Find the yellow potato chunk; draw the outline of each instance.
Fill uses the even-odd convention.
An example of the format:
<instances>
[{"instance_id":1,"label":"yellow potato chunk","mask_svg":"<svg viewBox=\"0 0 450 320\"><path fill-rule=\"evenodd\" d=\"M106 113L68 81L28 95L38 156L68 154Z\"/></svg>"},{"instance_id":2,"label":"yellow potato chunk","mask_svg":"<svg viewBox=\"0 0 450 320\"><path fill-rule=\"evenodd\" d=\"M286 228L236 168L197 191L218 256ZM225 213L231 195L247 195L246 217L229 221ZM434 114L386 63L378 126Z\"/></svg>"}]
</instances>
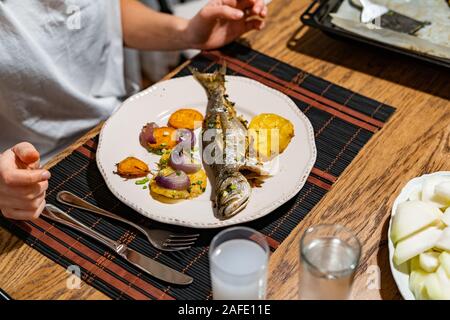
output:
<instances>
[{"instance_id":1,"label":"yellow potato chunk","mask_svg":"<svg viewBox=\"0 0 450 320\"><path fill-rule=\"evenodd\" d=\"M172 199L188 199L190 194L187 190L173 190L161 187L157 184L155 180L152 180L150 184L150 188L153 193Z\"/></svg>"},{"instance_id":2,"label":"yellow potato chunk","mask_svg":"<svg viewBox=\"0 0 450 320\"><path fill-rule=\"evenodd\" d=\"M166 150L161 156L159 163L158 162L159 169L164 169L168 167L169 166L169 162L171 154L171 152L170 150Z\"/></svg>"},{"instance_id":3,"label":"yellow potato chunk","mask_svg":"<svg viewBox=\"0 0 450 320\"><path fill-rule=\"evenodd\" d=\"M188 175L191 183L191 185L189 189L190 193L190 198L194 198L199 196L205 191L207 183L207 177L206 172L202 169L195 173Z\"/></svg>"},{"instance_id":4,"label":"yellow potato chunk","mask_svg":"<svg viewBox=\"0 0 450 320\"><path fill-rule=\"evenodd\" d=\"M285 150L294 136L294 126L290 121L276 114L260 114L252 119L249 126L249 137L257 157L261 160L265 161L270 160Z\"/></svg>"}]
</instances>

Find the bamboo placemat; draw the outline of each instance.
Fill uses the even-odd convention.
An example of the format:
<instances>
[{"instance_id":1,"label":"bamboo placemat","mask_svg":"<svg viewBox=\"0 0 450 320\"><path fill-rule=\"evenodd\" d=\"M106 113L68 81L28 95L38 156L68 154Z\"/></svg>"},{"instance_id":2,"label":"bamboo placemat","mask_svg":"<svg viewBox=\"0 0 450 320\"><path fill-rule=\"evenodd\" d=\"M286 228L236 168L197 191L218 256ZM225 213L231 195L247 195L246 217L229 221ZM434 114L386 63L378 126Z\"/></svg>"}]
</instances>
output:
<instances>
[{"instance_id":1,"label":"bamboo placemat","mask_svg":"<svg viewBox=\"0 0 450 320\"><path fill-rule=\"evenodd\" d=\"M52 176L46 201L56 205L105 235L125 243L134 249L195 278L194 283L186 287L169 286L148 276L96 242L69 229L49 223L42 219L28 222L19 222L0 219L1 224L23 239L31 246L62 266L76 265L80 267L82 279L114 299L208 299L212 297L209 274L208 247L212 237L220 230L201 231L201 239L194 248L183 252L165 253L156 250L136 231L118 223L57 203L55 197L60 190L68 190L96 205L119 214L135 222L145 224L149 221L117 200L107 188L95 162L97 138L93 138L51 169ZM279 245L333 186L338 178L372 136L381 128L394 112L394 108L355 93L234 42L220 51L204 52L192 60L191 65L202 71L213 71L226 60L229 74L249 77L289 95L301 110L310 120L314 128L318 154L316 164L304 187L295 197L267 216L247 224L266 235L272 250L276 250ZM176 76L189 75L188 69L184 68ZM151 221L152 226L161 224Z\"/></svg>"}]
</instances>

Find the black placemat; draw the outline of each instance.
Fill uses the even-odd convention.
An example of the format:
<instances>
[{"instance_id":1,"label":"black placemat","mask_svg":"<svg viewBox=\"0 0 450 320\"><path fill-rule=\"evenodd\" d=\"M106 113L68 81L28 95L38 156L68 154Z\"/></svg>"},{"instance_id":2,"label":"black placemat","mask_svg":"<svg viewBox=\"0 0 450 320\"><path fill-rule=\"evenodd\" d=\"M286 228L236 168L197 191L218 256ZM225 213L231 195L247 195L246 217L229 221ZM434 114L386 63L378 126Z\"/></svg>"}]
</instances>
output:
<instances>
[{"instance_id":1,"label":"black placemat","mask_svg":"<svg viewBox=\"0 0 450 320\"><path fill-rule=\"evenodd\" d=\"M51 169L52 177L46 201L57 205L85 223L114 239L118 239L133 248L195 278L194 283L186 287L168 286L143 273L96 242L66 228L46 222L42 219L30 222L16 222L0 219L1 224L23 239L30 245L64 267L75 265L80 267L82 277L86 282L114 299L211 299L208 259L208 246L211 239L219 230L202 231L199 243L193 248L187 251L172 253L163 253L155 249L136 231L118 223L56 203L55 196L60 190L69 190L93 204L117 213L133 221L145 224L148 220L121 203L108 190L95 162L97 138L93 138ZM322 198L361 149L394 113L395 109L333 84L248 48L235 43L217 51L204 52L192 60L191 65L203 71L213 70L224 61L228 62L228 73L252 78L289 95L310 120L314 128L318 154L316 164L303 189L292 199L269 215L247 225L260 231L266 235L272 250L276 250L278 246ZM189 75L188 69L184 68L177 76ZM152 221L152 225L160 225Z\"/></svg>"}]
</instances>

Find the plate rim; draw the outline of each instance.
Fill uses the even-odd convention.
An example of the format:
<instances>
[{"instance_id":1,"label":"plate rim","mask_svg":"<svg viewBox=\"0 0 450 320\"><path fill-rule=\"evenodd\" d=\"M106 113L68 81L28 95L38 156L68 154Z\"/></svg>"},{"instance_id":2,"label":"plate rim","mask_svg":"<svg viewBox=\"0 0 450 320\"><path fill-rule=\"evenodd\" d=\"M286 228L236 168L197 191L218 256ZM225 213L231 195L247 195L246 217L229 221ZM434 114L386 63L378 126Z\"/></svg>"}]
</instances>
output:
<instances>
[{"instance_id":1,"label":"plate rim","mask_svg":"<svg viewBox=\"0 0 450 320\"><path fill-rule=\"evenodd\" d=\"M403 187L395 199L392 206L391 211L389 225L387 233L388 240L388 244L389 264L391 272L397 287L400 292L401 296L406 300L417 300L412 292L409 287L409 273L408 276L408 283L405 289L403 283L405 274L404 274L396 268L393 262L394 251L395 249L394 245L390 237L391 231L392 220L397 208L400 203L400 199L404 197L408 189L412 188L415 184L424 182L422 181L428 177L437 176L450 176L450 171L439 171L432 173L424 174L420 176L410 179Z\"/></svg>"},{"instance_id":2,"label":"plate rim","mask_svg":"<svg viewBox=\"0 0 450 320\"><path fill-rule=\"evenodd\" d=\"M301 178L292 190L286 193L277 201L273 202L253 215L245 218L241 218L224 220L213 223L208 223L192 222L163 216L149 212L141 207L123 197L113 186L107 176L101 160L102 158L101 153L104 135L106 129L118 111L137 99L141 99L156 90L158 86L164 85L169 82L180 82L193 77L191 74L187 76L179 77L166 80L159 82L144 90L126 99L105 122L100 131L98 145L96 153L96 163L108 188L113 194L118 199L123 203L145 217L163 223L185 227L204 229L213 229L240 224L256 220L267 215L294 197L303 187L317 159L317 149L315 141L314 129L310 121L289 96L281 92L252 79L239 76L226 76L227 81L242 81L260 88L278 96L283 99L293 112L295 112L299 118L303 120L307 130L306 140L311 150L311 156L304 170Z\"/></svg>"}]
</instances>

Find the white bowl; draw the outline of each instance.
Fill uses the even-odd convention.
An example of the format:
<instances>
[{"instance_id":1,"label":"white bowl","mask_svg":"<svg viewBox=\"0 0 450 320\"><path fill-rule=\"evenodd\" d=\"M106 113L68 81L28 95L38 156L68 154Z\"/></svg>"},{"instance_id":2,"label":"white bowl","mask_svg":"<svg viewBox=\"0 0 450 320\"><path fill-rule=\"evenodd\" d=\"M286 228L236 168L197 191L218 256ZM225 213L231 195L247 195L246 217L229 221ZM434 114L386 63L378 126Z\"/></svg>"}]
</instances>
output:
<instances>
[{"instance_id":1,"label":"white bowl","mask_svg":"<svg viewBox=\"0 0 450 320\"><path fill-rule=\"evenodd\" d=\"M405 263L399 266L396 266L393 261L394 249L394 245L390 237L391 232L392 218L395 214L397 210L398 205L408 200L409 197L414 193L422 189L423 182L430 177L437 176L441 176L450 177L450 171L443 171L430 174L426 174L422 176L415 178L409 181L403 188L398 196L395 200L392 209L388 232L388 238L389 260L391 270L393 277L402 296L406 300L415 300L414 294L409 287L409 270L408 263Z\"/></svg>"}]
</instances>

